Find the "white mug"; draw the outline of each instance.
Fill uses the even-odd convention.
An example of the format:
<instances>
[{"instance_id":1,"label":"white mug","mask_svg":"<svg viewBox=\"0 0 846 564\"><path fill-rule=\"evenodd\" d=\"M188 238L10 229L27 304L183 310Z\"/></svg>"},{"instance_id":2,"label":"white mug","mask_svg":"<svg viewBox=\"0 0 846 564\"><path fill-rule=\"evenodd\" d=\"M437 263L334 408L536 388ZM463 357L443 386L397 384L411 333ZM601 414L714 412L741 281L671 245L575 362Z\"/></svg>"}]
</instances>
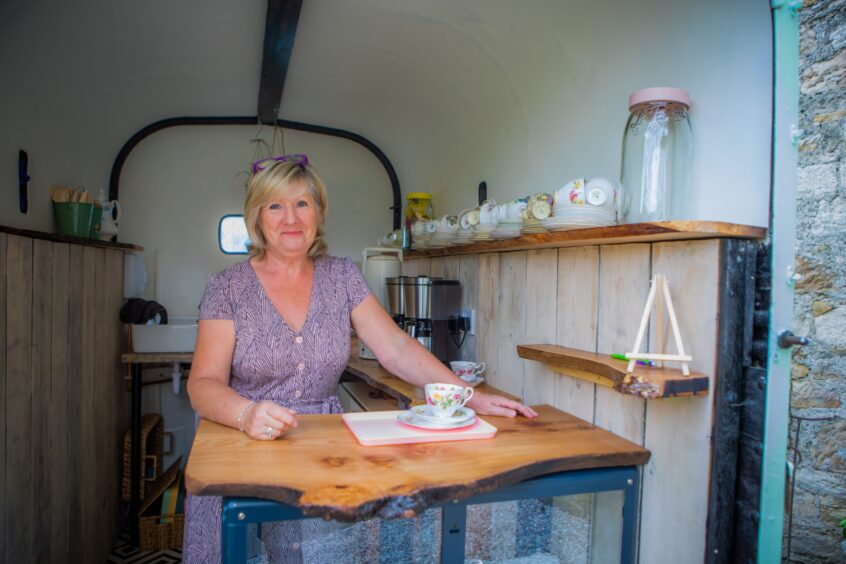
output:
<instances>
[{"instance_id":1,"label":"white mug","mask_svg":"<svg viewBox=\"0 0 846 564\"><path fill-rule=\"evenodd\" d=\"M585 205L585 181L582 177L570 181L554 193L554 197L555 207L564 207L576 205Z\"/></svg>"}]
</instances>

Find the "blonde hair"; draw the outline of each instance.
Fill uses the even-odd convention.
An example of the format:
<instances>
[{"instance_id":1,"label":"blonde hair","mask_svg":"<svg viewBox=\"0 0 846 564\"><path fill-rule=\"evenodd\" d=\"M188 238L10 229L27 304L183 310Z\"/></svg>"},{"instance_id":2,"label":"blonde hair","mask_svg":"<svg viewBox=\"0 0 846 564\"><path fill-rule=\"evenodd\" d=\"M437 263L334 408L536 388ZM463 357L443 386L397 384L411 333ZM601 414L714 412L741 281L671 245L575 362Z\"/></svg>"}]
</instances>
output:
<instances>
[{"instance_id":1,"label":"blonde hair","mask_svg":"<svg viewBox=\"0 0 846 564\"><path fill-rule=\"evenodd\" d=\"M244 219L251 241L249 248L250 255L260 260L266 256L266 240L260 226L260 212L262 207L275 197L289 194L293 185L299 183L304 183L317 208L318 220L316 236L308 252L308 257L315 258L327 253L327 246L324 240L325 233L324 227L328 205L328 201L325 186L314 168L308 165L280 161L256 173L249 181L244 212Z\"/></svg>"}]
</instances>

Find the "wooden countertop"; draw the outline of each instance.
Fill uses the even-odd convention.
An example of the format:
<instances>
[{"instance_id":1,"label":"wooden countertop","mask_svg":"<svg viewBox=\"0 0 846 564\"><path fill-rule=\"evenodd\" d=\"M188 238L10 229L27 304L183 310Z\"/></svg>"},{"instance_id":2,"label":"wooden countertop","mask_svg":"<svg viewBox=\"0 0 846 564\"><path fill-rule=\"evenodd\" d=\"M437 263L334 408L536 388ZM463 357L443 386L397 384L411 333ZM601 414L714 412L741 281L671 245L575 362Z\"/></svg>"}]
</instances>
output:
<instances>
[{"instance_id":1,"label":"wooden countertop","mask_svg":"<svg viewBox=\"0 0 846 564\"><path fill-rule=\"evenodd\" d=\"M546 405L534 407L541 416L531 420L524 418L482 417L499 429L496 437L486 440L366 447L359 445L339 415L304 415L298 417L299 426L281 439L273 441L255 441L234 429L203 420L198 428L185 473L187 491L196 495L259 497L301 507L309 515L348 521L379 517L388 518L409 517L434 504L454 499L461 499L545 474L569 470L646 464L650 455L646 449L566 413Z\"/></svg>"},{"instance_id":2,"label":"wooden countertop","mask_svg":"<svg viewBox=\"0 0 846 564\"><path fill-rule=\"evenodd\" d=\"M193 358L193 352L159 352L157 353L122 353L120 362L128 364L130 363L145 364L174 363L174 362L185 363L191 363Z\"/></svg>"},{"instance_id":3,"label":"wooden countertop","mask_svg":"<svg viewBox=\"0 0 846 564\"><path fill-rule=\"evenodd\" d=\"M398 399L409 406L424 403L426 397L421 389L399 378L379 365L377 361L361 359L358 355L358 339L352 338L351 352L346 371L363 380L370 385ZM474 389L484 393L501 395L520 402L520 398L483 383Z\"/></svg>"}]
</instances>

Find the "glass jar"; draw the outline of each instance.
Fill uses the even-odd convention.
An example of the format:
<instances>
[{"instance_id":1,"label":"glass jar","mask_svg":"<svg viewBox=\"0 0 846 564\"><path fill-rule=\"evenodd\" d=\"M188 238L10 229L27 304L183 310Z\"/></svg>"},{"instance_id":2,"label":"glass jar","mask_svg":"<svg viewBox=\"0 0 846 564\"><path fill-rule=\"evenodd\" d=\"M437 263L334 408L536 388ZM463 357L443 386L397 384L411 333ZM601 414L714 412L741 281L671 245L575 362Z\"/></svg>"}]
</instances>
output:
<instances>
[{"instance_id":1,"label":"glass jar","mask_svg":"<svg viewBox=\"0 0 846 564\"><path fill-rule=\"evenodd\" d=\"M683 191L687 188L692 152L692 133L688 115L690 100L688 93L682 89L661 87L644 89L634 92L629 98L630 115L624 131L621 172L622 195L619 212L621 223L633 223L680 219L685 196Z\"/></svg>"},{"instance_id":2,"label":"glass jar","mask_svg":"<svg viewBox=\"0 0 846 564\"><path fill-rule=\"evenodd\" d=\"M428 193L416 192L412 192L407 195L404 213L402 240L402 247L409 250L412 246L413 240L412 232L414 223L433 219L434 215L432 203L432 195Z\"/></svg>"}]
</instances>

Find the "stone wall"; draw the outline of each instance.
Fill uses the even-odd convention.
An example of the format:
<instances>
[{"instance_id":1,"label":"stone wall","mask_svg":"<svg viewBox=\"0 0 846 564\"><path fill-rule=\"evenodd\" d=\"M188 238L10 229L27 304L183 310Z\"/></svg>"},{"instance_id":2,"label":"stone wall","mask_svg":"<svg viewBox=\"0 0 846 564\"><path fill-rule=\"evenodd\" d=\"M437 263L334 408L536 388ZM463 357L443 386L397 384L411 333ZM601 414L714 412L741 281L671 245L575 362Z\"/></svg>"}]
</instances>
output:
<instances>
[{"instance_id":1,"label":"stone wall","mask_svg":"<svg viewBox=\"0 0 846 564\"><path fill-rule=\"evenodd\" d=\"M799 147L797 210L797 271L803 277L797 282L795 302L796 334L810 336L813 344L795 351L792 378L792 415L823 420L802 422L798 441L794 441L797 421L792 419L789 456L792 461L796 446L801 457L796 468L791 559L796 562L838 562L846 560L841 548L842 532L837 523L846 516L846 340L846 0L805 0L800 16L800 124L803 134Z\"/></svg>"}]
</instances>

